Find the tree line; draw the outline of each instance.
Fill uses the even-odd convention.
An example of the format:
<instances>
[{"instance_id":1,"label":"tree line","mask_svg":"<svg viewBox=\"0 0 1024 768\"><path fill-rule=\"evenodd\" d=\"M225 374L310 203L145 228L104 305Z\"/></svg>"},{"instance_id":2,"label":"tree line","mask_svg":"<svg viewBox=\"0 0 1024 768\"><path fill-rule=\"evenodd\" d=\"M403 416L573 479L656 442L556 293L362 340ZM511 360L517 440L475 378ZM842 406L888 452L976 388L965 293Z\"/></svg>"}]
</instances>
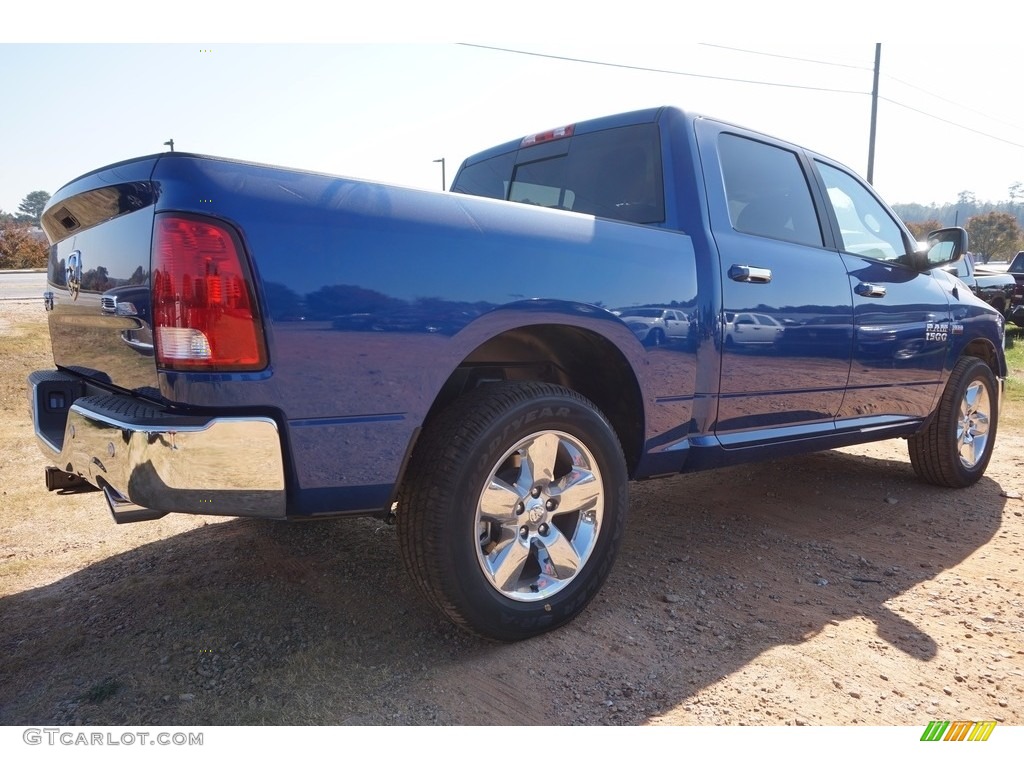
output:
<instances>
[{"instance_id":1,"label":"tree line","mask_svg":"<svg viewBox=\"0 0 1024 768\"><path fill-rule=\"evenodd\" d=\"M1024 228L1020 225L1024 218L1024 182L1016 182L1008 187L1008 200L997 202L979 202L974 194L966 190L959 193L957 203L923 205L917 203L894 205L893 210L907 225L918 239L924 240L929 232L943 227L962 226L967 230L969 237L969 248L978 261L1010 261L1018 251L1024 250Z\"/></svg>"},{"instance_id":2,"label":"tree line","mask_svg":"<svg viewBox=\"0 0 1024 768\"><path fill-rule=\"evenodd\" d=\"M964 227L968 233L968 246L976 261L982 263L993 261L1010 261L1018 251L1024 250L1024 233L1017 218L1009 213L996 211L973 215L959 225ZM929 232L951 225L936 218L932 218L919 221L905 221L908 227L918 240L925 241Z\"/></svg>"},{"instance_id":3,"label":"tree line","mask_svg":"<svg viewBox=\"0 0 1024 768\"><path fill-rule=\"evenodd\" d=\"M41 215L50 197L48 192L37 190L26 195L21 202L17 213L13 214L0 210L0 269L46 268L48 260L48 247L47 242L38 231Z\"/></svg>"}]
</instances>

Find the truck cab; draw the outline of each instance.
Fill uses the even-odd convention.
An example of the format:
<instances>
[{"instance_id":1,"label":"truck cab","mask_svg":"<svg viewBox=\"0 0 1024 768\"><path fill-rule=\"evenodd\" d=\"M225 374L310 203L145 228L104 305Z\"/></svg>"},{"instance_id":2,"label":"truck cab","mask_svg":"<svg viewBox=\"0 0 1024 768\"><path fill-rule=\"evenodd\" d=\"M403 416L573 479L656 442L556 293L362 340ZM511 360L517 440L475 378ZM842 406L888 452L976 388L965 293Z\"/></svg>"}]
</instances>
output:
<instances>
[{"instance_id":1,"label":"truck cab","mask_svg":"<svg viewBox=\"0 0 1024 768\"><path fill-rule=\"evenodd\" d=\"M708 343L698 348L693 378L662 394L681 397L692 390L697 431L715 438L690 441L689 447L759 452L793 434L826 435L872 426L897 432L911 419L923 419L932 409L959 353L951 342L967 322L986 337L971 348L1000 373L1001 323L992 324L989 308L935 267L957 262L967 245L962 232L935 233L950 247L922 252L909 230L875 192L850 169L812 151L745 128L666 106L563 126L475 154L462 164L451 188L456 192L568 210L643 226L681 231L691 238L695 255L662 264L666 273L694 267L697 334ZM751 365L750 354L757 351L757 366Z\"/></svg>"}]
</instances>

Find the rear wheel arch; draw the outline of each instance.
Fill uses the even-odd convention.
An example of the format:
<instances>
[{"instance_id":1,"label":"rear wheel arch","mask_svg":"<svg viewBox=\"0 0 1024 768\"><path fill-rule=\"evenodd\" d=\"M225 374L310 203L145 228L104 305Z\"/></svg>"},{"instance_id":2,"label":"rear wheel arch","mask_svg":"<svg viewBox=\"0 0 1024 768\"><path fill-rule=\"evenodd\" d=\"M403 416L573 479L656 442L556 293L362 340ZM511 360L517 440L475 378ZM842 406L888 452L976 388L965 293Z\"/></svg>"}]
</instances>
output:
<instances>
[{"instance_id":1,"label":"rear wheel arch","mask_svg":"<svg viewBox=\"0 0 1024 768\"><path fill-rule=\"evenodd\" d=\"M424 419L423 430L449 405L462 395L478 387L501 381L538 381L558 385L579 393L596 406L610 422L619 440L631 475L640 462L645 438L645 410L640 386L635 373L626 356L614 342L596 332L576 326L547 324L518 327L496 335L469 353L445 382Z\"/></svg>"}]
</instances>

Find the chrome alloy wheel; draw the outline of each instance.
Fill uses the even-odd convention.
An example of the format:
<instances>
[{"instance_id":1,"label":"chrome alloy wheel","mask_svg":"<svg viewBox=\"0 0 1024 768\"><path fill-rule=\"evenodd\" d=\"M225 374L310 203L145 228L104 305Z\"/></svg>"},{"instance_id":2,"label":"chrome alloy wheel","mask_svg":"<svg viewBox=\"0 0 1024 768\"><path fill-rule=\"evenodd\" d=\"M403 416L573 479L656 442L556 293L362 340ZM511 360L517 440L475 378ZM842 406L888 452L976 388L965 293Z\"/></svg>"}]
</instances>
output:
<instances>
[{"instance_id":1,"label":"chrome alloy wheel","mask_svg":"<svg viewBox=\"0 0 1024 768\"><path fill-rule=\"evenodd\" d=\"M960 414L957 426L957 442L960 461L965 468L972 469L986 454L986 449L989 436L989 422L991 410L991 396L984 382L976 380L967 387L960 405Z\"/></svg>"},{"instance_id":2,"label":"chrome alloy wheel","mask_svg":"<svg viewBox=\"0 0 1024 768\"><path fill-rule=\"evenodd\" d=\"M543 431L526 437L505 454L491 470L487 484L478 501L475 522L478 540L477 559L486 579L503 596L516 601L531 602L545 599L564 589L584 567L598 540L605 503L603 482L594 455L578 440L563 432Z\"/></svg>"}]
</instances>

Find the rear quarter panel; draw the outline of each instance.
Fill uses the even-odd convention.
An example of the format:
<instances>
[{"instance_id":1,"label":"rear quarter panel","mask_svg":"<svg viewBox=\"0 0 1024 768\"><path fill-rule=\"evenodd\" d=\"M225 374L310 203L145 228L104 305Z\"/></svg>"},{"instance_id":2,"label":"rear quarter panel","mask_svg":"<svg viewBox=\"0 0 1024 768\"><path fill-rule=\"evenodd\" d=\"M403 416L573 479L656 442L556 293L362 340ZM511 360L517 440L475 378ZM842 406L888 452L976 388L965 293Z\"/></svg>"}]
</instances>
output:
<instances>
[{"instance_id":1,"label":"rear quarter panel","mask_svg":"<svg viewBox=\"0 0 1024 768\"><path fill-rule=\"evenodd\" d=\"M285 426L299 508L310 512L375 509L388 502L409 444L448 377L475 348L496 335L516 327L561 323L586 329L607 338L621 350L644 392L648 435L666 432L688 422L694 389L694 354L680 351L654 359L609 309L624 305L692 303L698 291L692 239L683 234L580 215L446 193L427 192L250 164L177 156L162 160L156 172L162 186L158 209L213 213L237 227L252 261L266 320L271 367L259 374L189 375L161 372L160 389L169 400L201 407L232 406L276 411Z\"/></svg>"}]
</instances>

